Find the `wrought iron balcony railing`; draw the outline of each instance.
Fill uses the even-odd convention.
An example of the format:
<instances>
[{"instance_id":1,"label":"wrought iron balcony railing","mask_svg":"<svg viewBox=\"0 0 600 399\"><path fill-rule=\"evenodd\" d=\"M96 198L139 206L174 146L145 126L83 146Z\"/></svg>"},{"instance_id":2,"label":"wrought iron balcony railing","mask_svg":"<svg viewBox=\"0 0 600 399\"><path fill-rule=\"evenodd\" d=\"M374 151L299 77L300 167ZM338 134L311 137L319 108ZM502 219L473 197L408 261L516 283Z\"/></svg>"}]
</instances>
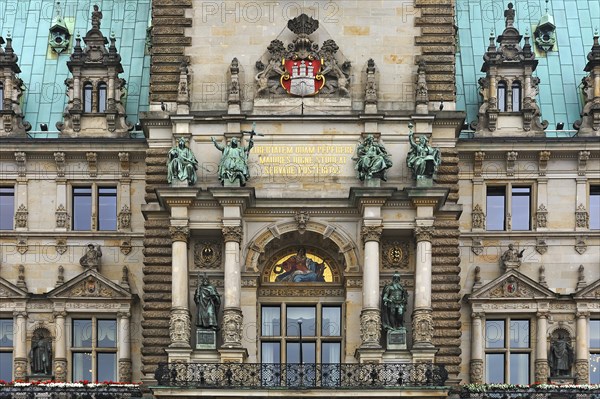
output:
<instances>
[{"instance_id":1,"label":"wrought iron balcony railing","mask_svg":"<svg viewBox=\"0 0 600 399\"><path fill-rule=\"evenodd\" d=\"M448 375L444 365L427 363L335 364L272 364L238 363L160 363L155 373L155 378L160 387L168 387L221 389L225 388L274 389L398 389L444 386Z\"/></svg>"}]
</instances>

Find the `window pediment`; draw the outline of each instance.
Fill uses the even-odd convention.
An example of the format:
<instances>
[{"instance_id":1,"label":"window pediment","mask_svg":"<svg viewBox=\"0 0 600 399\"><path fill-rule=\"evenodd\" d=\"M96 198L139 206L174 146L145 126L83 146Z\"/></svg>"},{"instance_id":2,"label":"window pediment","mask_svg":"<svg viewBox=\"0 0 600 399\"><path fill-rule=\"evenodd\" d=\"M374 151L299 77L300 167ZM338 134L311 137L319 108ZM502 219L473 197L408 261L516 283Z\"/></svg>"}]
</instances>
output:
<instances>
[{"instance_id":1,"label":"window pediment","mask_svg":"<svg viewBox=\"0 0 600 399\"><path fill-rule=\"evenodd\" d=\"M555 293L519 272L515 270L511 270L476 290L468 297L471 302L492 299L538 299L542 298L547 299L552 299L556 297Z\"/></svg>"},{"instance_id":2,"label":"window pediment","mask_svg":"<svg viewBox=\"0 0 600 399\"><path fill-rule=\"evenodd\" d=\"M600 299L600 279L594 282L586 287L577 292L574 296L575 299Z\"/></svg>"},{"instance_id":3,"label":"window pediment","mask_svg":"<svg viewBox=\"0 0 600 399\"><path fill-rule=\"evenodd\" d=\"M122 299L127 300L131 299L131 294L126 290L108 279L92 269L89 269L84 272L51 291L48 294L48 298L62 298L66 299L73 298L88 298L111 299Z\"/></svg>"},{"instance_id":4,"label":"window pediment","mask_svg":"<svg viewBox=\"0 0 600 399\"><path fill-rule=\"evenodd\" d=\"M13 298L11 299L20 298L26 298L29 296L27 292L6 280L0 277L0 298Z\"/></svg>"}]
</instances>

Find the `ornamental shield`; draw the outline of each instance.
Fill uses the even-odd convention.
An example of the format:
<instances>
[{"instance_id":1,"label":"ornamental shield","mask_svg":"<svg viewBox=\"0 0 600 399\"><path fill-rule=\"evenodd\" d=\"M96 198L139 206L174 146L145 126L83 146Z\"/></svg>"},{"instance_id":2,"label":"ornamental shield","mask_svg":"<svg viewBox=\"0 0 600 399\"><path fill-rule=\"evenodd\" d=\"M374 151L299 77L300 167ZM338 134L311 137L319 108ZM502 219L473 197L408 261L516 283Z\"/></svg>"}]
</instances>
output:
<instances>
[{"instance_id":1,"label":"ornamental shield","mask_svg":"<svg viewBox=\"0 0 600 399\"><path fill-rule=\"evenodd\" d=\"M302 59L283 59L282 63L284 67L285 71L280 80L281 84L288 93L297 96L311 96L317 94L323 86L325 82L324 76L320 74L322 64L322 60L316 60L311 58Z\"/></svg>"}]
</instances>

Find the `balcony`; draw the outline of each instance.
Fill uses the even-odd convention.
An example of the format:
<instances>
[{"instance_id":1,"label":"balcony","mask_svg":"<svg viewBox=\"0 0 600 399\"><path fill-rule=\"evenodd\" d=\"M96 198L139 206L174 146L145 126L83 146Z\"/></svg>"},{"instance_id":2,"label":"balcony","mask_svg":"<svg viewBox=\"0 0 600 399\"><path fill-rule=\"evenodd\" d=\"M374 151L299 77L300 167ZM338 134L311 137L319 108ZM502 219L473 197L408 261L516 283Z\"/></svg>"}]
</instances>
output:
<instances>
[{"instance_id":1,"label":"balcony","mask_svg":"<svg viewBox=\"0 0 600 399\"><path fill-rule=\"evenodd\" d=\"M448 375L444 365L427 363L335 364L273 364L239 363L161 363L154 374L158 385L153 390L156 396L162 388L202 389L277 390L366 390L415 389L420 390L443 389Z\"/></svg>"}]
</instances>

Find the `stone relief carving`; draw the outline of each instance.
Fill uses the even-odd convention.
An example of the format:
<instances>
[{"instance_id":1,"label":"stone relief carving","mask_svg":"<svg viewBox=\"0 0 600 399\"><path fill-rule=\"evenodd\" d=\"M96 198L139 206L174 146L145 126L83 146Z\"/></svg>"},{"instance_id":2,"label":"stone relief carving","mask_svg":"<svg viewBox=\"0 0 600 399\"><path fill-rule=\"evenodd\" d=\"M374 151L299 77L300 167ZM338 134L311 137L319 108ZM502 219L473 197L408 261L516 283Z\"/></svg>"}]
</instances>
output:
<instances>
[{"instance_id":1,"label":"stone relief carving","mask_svg":"<svg viewBox=\"0 0 600 399\"><path fill-rule=\"evenodd\" d=\"M87 154L86 152L86 157L88 165L88 173L90 177L96 177L97 175L98 170L97 165L97 159L98 157L96 152L88 152Z\"/></svg>"},{"instance_id":2,"label":"stone relief carving","mask_svg":"<svg viewBox=\"0 0 600 399\"><path fill-rule=\"evenodd\" d=\"M194 264L196 268L221 268L222 251L220 242L214 241L203 241L201 242L196 242L194 246Z\"/></svg>"},{"instance_id":3,"label":"stone relief carving","mask_svg":"<svg viewBox=\"0 0 600 399\"><path fill-rule=\"evenodd\" d=\"M126 238L126 239L121 240L120 247L120 252L124 255L129 255L131 252L133 248L131 243L131 239L130 238Z\"/></svg>"},{"instance_id":4,"label":"stone relief carving","mask_svg":"<svg viewBox=\"0 0 600 399\"><path fill-rule=\"evenodd\" d=\"M549 365L547 360L543 360L537 359L535 361L535 367L534 371L535 377L535 381L547 381L548 377L549 377L550 373Z\"/></svg>"},{"instance_id":5,"label":"stone relief carving","mask_svg":"<svg viewBox=\"0 0 600 399\"><path fill-rule=\"evenodd\" d=\"M14 153L16 164L17 162L17 173L19 177L25 177L27 172L26 167L26 153L24 152L18 151Z\"/></svg>"},{"instance_id":6,"label":"stone relief carving","mask_svg":"<svg viewBox=\"0 0 600 399\"><path fill-rule=\"evenodd\" d=\"M191 327L191 321L189 311L185 309L173 309L170 314L169 327L170 338L172 347L190 347Z\"/></svg>"},{"instance_id":7,"label":"stone relief carving","mask_svg":"<svg viewBox=\"0 0 600 399\"><path fill-rule=\"evenodd\" d=\"M538 155L538 172L539 176L545 176L547 171L547 166L549 158L550 158L551 152L549 151L543 150L545 151L540 151Z\"/></svg>"},{"instance_id":8,"label":"stone relief carving","mask_svg":"<svg viewBox=\"0 0 600 399\"><path fill-rule=\"evenodd\" d=\"M482 177L483 162L485 158L485 152L479 151L474 153L474 169L473 171L474 177Z\"/></svg>"},{"instance_id":9,"label":"stone relief carving","mask_svg":"<svg viewBox=\"0 0 600 399\"><path fill-rule=\"evenodd\" d=\"M132 381L132 368L131 361L126 359L119 359L118 372L119 377L119 381Z\"/></svg>"},{"instance_id":10,"label":"stone relief carving","mask_svg":"<svg viewBox=\"0 0 600 399\"><path fill-rule=\"evenodd\" d=\"M21 204L17 210L15 214L15 227L18 228L27 228L28 212L27 207L23 204Z\"/></svg>"},{"instance_id":11,"label":"stone relief carving","mask_svg":"<svg viewBox=\"0 0 600 399\"><path fill-rule=\"evenodd\" d=\"M476 204L473 209L472 212L472 228L475 229L484 229L485 227L485 215L480 205Z\"/></svg>"},{"instance_id":12,"label":"stone relief carving","mask_svg":"<svg viewBox=\"0 0 600 399\"><path fill-rule=\"evenodd\" d=\"M377 89L376 72L376 68L374 60L372 58L367 61L366 75L365 96L365 104L377 104Z\"/></svg>"},{"instance_id":13,"label":"stone relief carving","mask_svg":"<svg viewBox=\"0 0 600 399\"><path fill-rule=\"evenodd\" d=\"M58 228L62 228L67 229L69 226L69 216L64 205L60 204L57 209L55 213L56 219L56 227Z\"/></svg>"},{"instance_id":14,"label":"stone relief carving","mask_svg":"<svg viewBox=\"0 0 600 399\"><path fill-rule=\"evenodd\" d=\"M360 345L363 347L380 347L381 333L382 324L381 323L381 316L378 310L362 310L360 318L360 332L362 344Z\"/></svg>"},{"instance_id":15,"label":"stone relief carving","mask_svg":"<svg viewBox=\"0 0 600 399\"><path fill-rule=\"evenodd\" d=\"M65 176L65 153L63 152L56 152L53 154L54 156L57 172L57 178L61 178Z\"/></svg>"},{"instance_id":16,"label":"stone relief carving","mask_svg":"<svg viewBox=\"0 0 600 399\"><path fill-rule=\"evenodd\" d=\"M63 255L67 250L67 241L66 237L59 237L56 239L55 248L56 252L60 255Z\"/></svg>"},{"instance_id":17,"label":"stone relief carving","mask_svg":"<svg viewBox=\"0 0 600 399\"><path fill-rule=\"evenodd\" d=\"M518 152L514 151L510 151L506 153L506 175L509 176L514 176L514 174L515 164L518 156Z\"/></svg>"},{"instance_id":18,"label":"stone relief carving","mask_svg":"<svg viewBox=\"0 0 600 399\"><path fill-rule=\"evenodd\" d=\"M57 287L63 284L64 284L64 267L61 265L59 265L58 269L58 273L57 280L55 286Z\"/></svg>"},{"instance_id":19,"label":"stone relief carving","mask_svg":"<svg viewBox=\"0 0 600 399\"><path fill-rule=\"evenodd\" d=\"M243 317L240 309L225 309L223 313L222 327L223 347L240 347L242 340Z\"/></svg>"},{"instance_id":20,"label":"stone relief carving","mask_svg":"<svg viewBox=\"0 0 600 399\"><path fill-rule=\"evenodd\" d=\"M363 242L372 241L379 241L383 230L383 226L367 226L363 225L361 229L361 237L363 241Z\"/></svg>"},{"instance_id":21,"label":"stone relief carving","mask_svg":"<svg viewBox=\"0 0 600 399\"><path fill-rule=\"evenodd\" d=\"M25 268L22 264L18 266L18 277L17 281L16 286L24 290L25 291L27 291L27 286L25 278Z\"/></svg>"},{"instance_id":22,"label":"stone relief carving","mask_svg":"<svg viewBox=\"0 0 600 399\"><path fill-rule=\"evenodd\" d=\"M474 359L470 361L470 383L475 384L479 384L483 383L483 360L478 359Z\"/></svg>"},{"instance_id":23,"label":"stone relief carving","mask_svg":"<svg viewBox=\"0 0 600 399\"><path fill-rule=\"evenodd\" d=\"M585 276L585 269L583 265L580 265L578 269L578 280L576 288L577 292L578 291L588 286L587 285L587 284Z\"/></svg>"},{"instance_id":24,"label":"stone relief carving","mask_svg":"<svg viewBox=\"0 0 600 399\"><path fill-rule=\"evenodd\" d=\"M473 238L472 241L471 249L474 254L479 256L480 255L482 254L484 249L483 244L483 240L479 238Z\"/></svg>"},{"instance_id":25,"label":"stone relief carving","mask_svg":"<svg viewBox=\"0 0 600 399\"><path fill-rule=\"evenodd\" d=\"M518 280L511 276L503 282L494 288L489 291L490 298L505 298L509 297L528 298L532 298L535 296L536 292L522 284Z\"/></svg>"},{"instance_id":26,"label":"stone relief carving","mask_svg":"<svg viewBox=\"0 0 600 399\"><path fill-rule=\"evenodd\" d=\"M547 209L544 204L540 204L540 205L537 210L536 215L536 224L538 228L546 228L547 226Z\"/></svg>"},{"instance_id":27,"label":"stone relief carving","mask_svg":"<svg viewBox=\"0 0 600 399\"><path fill-rule=\"evenodd\" d=\"M18 252L22 255L24 255L28 250L28 244L27 237L19 236L21 237L17 237L17 242L16 246L17 252Z\"/></svg>"},{"instance_id":28,"label":"stone relief carving","mask_svg":"<svg viewBox=\"0 0 600 399\"><path fill-rule=\"evenodd\" d=\"M131 226L131 213L130 209L127 205L123 205L123 206L120 211L118 217L118 223L119 229L129 229Z\"/></svg>"},{"instance_id":29,"label":"stone relief carving","mask_svg":"<svg viewBox=\"0 0 600 399\"><path fill-rule=\"evenodd\" d=\"M54 379L59 382L65 382L67 377L67 364L66 360L62 359L55 359L54 362L54 374L55 378ZM125 381L129 381L131 380L127 380Z\"/></svg>"},{"instance_id":30,"label":"stone relief carving","mask_svg":"<svg viewBox=\"0 0 600 399\"><path fill-rule=\"evenodd\" d=\"M545 272L545 268L544 265L541 265L539 269L539 278L538 280L541 286L548 287L546 280Z\"/></svg>"},{"instance_id":31,"label":"stone relief carving","mask_svg":"<svg viewBox=\"0 0 600 399\"><path fill-rule=\"evenodd\" d=\"M116 297L116 293L110 288L105 285L92 276L89 276L87 279L74 286L70 290L65 293L65 296L70 297L93 297L112 298Z\"/></svg>"},{"instance_id":32,"label":"stone relief carving","mask_svg":"<svg viewBox=\"0 0 600 399\"><path fill-rule=\"evenodd\" d=\"M576 243L574 249L575 247L576 252L577 252L581 255L586 252L587 248L587 245L585 241L585 238L581 236L577 237L576 238Z\"/></svg>"},{"instance_id":33,"label":"stone relief carving","mask_svg":"<svg viewBox=\"0 0 600 399\"><path fill-rule=\"evenodd\" d=\"M504 270L509 270L515 268L519 268L525 249L521 250L520 252L514 248L514 244L508 244L508 249L503 253L500 259Z\"/></svg>"},{"instance_id":34,"label":"stone relief carving","mask_svg":"<svg viewBox=\"0 0 600 399\"><path fill-rule=\"evenodd\" d=\"M306 228L307 224L310 219L308 212L304 211L296 211L294 217L295 220L297 224L297 227L299 234L303 234L306 230Z\"/></svg>"},{"instance_id":35,"label":"stone relief carving","mask_svg":"<svg viewBox=\"0 0 600 399\"><path fill-rule=\"evenodd\" d=\"M536 240L536 244L535 248L538 253L542 255L546 253L548 248L547 242L545 237L538 237Z\"/></svg>"},{"instance_id":36,"label":"stone relief carving","mask_svg":"<svg viewBox=\"0 0 600 399\"><path fill-rule=\"evenodd\" d=\"M121 175L122 178L125 178L129 177L130 173L130 162L129 153L127 152L119 152L118 155L120 163L120 167Z\"/></svg>"},{"instance_id":37,"label":"stone relief carving","mask_svg":"<svg viewBox=\"0 0 600 399\"><path fill-rule=\"evenodd\" d=\"M579 228L589 228L589 215L585 207L581 202L577 208L575 215L576 221L576 227Z\"/></svg>"},{"instance_id":38,"label":"stone relief carving","mask_svg":"<svg viewBox=\"0 0 600 399\"><path fill-rule=\"evenodd\" d=\"M591 151L579 151L578 156L578 175L581 176L585 176L586 174L587 162L589 160L590 152Z\"/></svg>"},{"instance_id":39,"label":"stone relief carving","mask_svg":"<svg viewBox=\"0 0 600 399\"><path fill-rule=\"evenodd\" d=\"M83 256L79 260L80 265L86 269L98 270L100 265L100 260L102 256L102 253L100 245L96 246L96 247L91 243L87 245L87 249Z\"/></svg>"},{"instance_id":40,"label":"stone relief carving","mask_svg":"<svg viewBox=\"0 0 600 399\"><path fill-rule=\"evenodd\" d=\"M413 341L413 345L421 343L422 344L431 344L433 337L434 330L431 312L429 311L419 311L417 310L413 312L412 325Z\"/></svg>"},{"instance_id":41,"label":"stone relief carving","mask_svg":"<svg viewBox=\"0 0 600 399\"><path fill-rule=\"evenodd\" d=\"M394 241L384 240L382 244L382 265L383 269L397 269L395 268L406 269L409 267L409 243L406 241Z\"/></svg>"}]
</instances>

